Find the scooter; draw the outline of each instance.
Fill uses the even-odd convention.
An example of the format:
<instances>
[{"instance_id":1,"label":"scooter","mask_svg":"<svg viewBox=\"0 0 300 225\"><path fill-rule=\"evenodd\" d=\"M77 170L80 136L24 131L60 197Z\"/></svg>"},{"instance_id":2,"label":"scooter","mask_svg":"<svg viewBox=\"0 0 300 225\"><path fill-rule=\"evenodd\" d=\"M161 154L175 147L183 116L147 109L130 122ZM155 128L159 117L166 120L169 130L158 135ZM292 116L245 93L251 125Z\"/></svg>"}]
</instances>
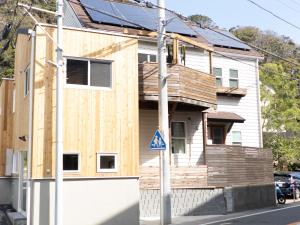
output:
<instances>
[{"instance_id":1,"label":"scooter","mask_svg":"<svg viewBox=\"0 0 300 225\"><path fill-rule=\"evenodd\" d=\"M276 192L276 195L278 204L285 204L286 202L286 198L284 194L282 192L277 184L276 184L275 188Z\"/></svg>"}]
</instances>

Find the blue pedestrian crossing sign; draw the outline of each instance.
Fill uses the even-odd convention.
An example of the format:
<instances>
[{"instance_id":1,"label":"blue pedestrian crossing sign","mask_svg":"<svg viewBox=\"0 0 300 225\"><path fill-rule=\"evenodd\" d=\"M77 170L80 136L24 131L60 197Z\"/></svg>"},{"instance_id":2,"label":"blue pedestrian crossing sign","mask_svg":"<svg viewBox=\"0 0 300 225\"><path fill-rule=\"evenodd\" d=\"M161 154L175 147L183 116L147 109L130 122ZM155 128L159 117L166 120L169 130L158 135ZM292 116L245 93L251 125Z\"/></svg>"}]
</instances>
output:
<instances>
[{"instance_id":1,"label":"blue pedestrian crossing sign","mask_svg":"<svg viewBox=\"0 0 300 225\"><path fill-rule=\"evenodd\" d=\"M156 130L152 139L150 143L150 150L166 150L166 144L159 131L160 130Z\"/></svg>"}]
</instances>

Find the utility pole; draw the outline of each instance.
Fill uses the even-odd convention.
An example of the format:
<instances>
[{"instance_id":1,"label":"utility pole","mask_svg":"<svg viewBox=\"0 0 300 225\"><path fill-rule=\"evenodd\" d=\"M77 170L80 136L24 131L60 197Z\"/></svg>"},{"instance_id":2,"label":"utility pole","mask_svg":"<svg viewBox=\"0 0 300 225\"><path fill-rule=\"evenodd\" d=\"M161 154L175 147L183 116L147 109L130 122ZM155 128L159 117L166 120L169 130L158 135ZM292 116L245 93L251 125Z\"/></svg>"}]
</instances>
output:
<instances>
[{"instance_id":1,"label":"utility pole","mask_svg":"<svg viewBox=\"0 0 300 225\"><path fill-rule=\"evenodd\" d=\"M171 200L170 169L169 160L170 156L169 143L169 129L168 106L168 101L167 78L166 53L166 42L165 35L166 31L165 10L165 0L158 0L159 12L158 38L157 42L158 48L158 52L159 72L158 76L159 92L159 128L162 134L166 144L166 149L160 152L160 219L161 225L171 224Z\"/></svg>"},{"instance_id":2,"label":"utility pole","mask_svg":"<svg viewBox=\"0 0 300 225\"><path fill-rule=\"evenodd\" d=\"M63 209L62 205L63 201L63 185L62 187L63 181L63 75L62 70L63 66L62 41L63 27L62 29L63 23L62 24L63 16L63 0L57 0L56 4L57 30L57 47L56 51L57 55L56 63L57 65L56 88L56 171L55 194L55 225L63 225L62 221Z\"/></svg>"}]
</instances>

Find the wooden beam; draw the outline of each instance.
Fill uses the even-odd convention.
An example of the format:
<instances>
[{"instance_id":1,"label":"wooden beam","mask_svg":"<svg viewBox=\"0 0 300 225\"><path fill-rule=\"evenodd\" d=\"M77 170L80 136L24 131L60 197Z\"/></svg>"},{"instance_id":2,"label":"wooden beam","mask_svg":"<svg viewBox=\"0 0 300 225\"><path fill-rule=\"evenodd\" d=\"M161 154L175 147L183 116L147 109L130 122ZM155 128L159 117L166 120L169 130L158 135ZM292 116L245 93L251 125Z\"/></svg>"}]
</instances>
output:
<instances>
[{"instance_id":1,"label":"wooden beam","mask_svg":"<svg viewBox=\"0 0 300 225\"><path fill-rule=\"evenodd\" d=\"M173 40L173 56L172 63L174 64L178 64L178 53L179 47L178 40L179 39L175 38Z\"/></svg>"},{"instance_id":2,"label":"wooden beam","mask_svg":"<svg viewBox=\"0 0 300 225\"><path fill-rule=\"evenodd\" d=\"M212 60L212 52L209 52L209 69L211 75L213 73Z\"/></svg>"},{"instance_id":3,"label":"wooden beam","mask_svg":"<svg viewBox=\"0 0 300 225\"><path fill-rule=\"evenodd\" d=\"M182 41L195 46L196 47L198 47L205 50L209 52L213 52L213 48L203 43L201 43L197 41L191 39L187 37L177 34L170 34L171 38L180 40L181 41Z\"/></svg>"}]
</instances>

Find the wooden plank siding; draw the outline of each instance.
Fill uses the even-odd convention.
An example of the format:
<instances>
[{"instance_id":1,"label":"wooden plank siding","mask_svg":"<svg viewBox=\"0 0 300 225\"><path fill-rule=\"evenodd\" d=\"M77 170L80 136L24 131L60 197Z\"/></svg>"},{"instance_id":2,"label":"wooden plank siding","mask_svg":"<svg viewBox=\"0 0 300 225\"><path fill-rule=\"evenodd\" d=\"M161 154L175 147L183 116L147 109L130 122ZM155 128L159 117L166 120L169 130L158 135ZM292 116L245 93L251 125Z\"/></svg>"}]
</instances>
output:
<instances>
[{"instance_id":1,"label":"wooden plank siding","mask_svg":"<svg viewBox=\"0 0 300 225\"><path fill-rule=\"evenodd\" d=\"M12 112L12 101L13 97L14 81L12 80L2 80L0 87L0 176L4 176L5 172L6 154L6 149L8 148L12 148L13 136L13 128L12 124L14 116Z\"/></svg>"},{"instance_id":2,"label":"wooden plank siding","mask_svg":"<svg viewBox=\"0 0 300 225\"><path fill-rule=\"evenodd\" d=\"M225 187L228 186L233 186L265 184L271 184L274 182L273 177L273 164L272 151L269 149L264 149L258 148L237 146L215 145L208 145L206 148L206 157L208 169L208 185Z\"/></svg>"},{"instance_id":3,"label":"wooden plank siding","mask_svg":"<svg viewBox=\"0 0 300 225\"><path fill-rule=\"evenodd\" d=\"M207 165L200 165L202 166L186 167L175 167L173 166L170 168L171 172L171 188L194 188L207 187ZM158 189L160 186L160 178L159 167L140 167L140 189Z\"/></svg>"},{"instance_id":4,"label":"wooden plank siding","mask_svg":"<svg viewBox=\"0 0 300 225\"><path fill-rule=\"evenodd\" d=\"M65 85L64 92L64 152L79 153L80 161L80 171L76 173L65 173L65 176L78 177L123 176L138 176L139 149L138 138L138 86L137 39L115 35L110 35L92 32L64 29L63 40L64 46L63 50L66 57L76 57L88 59L107 60L112 60L112 88L108 90L92 89L85 86L72 87ZM46 61L55 61L55 46L38 27L36 45L37 45L35 66L34 125L32 172L34 178L55 177L55 155L56 87L55 68ZM96 173L96 157L97 153L116 153L118 171L113 173ZM56 30L51 27L44 27L55 38Z\"/></svg>"},{"instance_id":5,"label":"wooden plank siding","mask_svg":"<svg viewBox=\"0 0 300 225\"><path fill-rule=\"evenodd\" d=\"M204 73L181 65L168 65L168 91L169 101L179 102L196 105L204 107L214 107L216 104L216 94L215 77L209 74ZM143 63L139 65L139 86L140 100L158 100L158 63Z\"/></svg>"}]
</instances>

